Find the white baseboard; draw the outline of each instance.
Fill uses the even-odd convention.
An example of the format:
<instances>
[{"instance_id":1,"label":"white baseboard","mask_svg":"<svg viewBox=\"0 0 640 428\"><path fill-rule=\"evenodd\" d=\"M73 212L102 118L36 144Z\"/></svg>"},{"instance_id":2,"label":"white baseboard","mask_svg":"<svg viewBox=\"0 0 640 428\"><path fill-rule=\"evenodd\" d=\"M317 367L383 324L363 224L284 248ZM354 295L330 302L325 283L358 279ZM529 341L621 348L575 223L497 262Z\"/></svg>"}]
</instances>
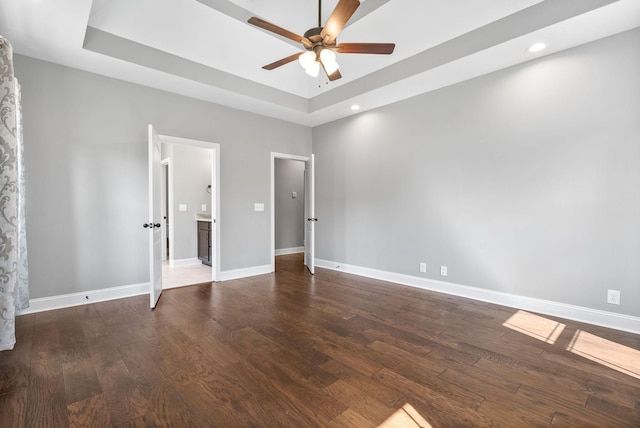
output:
<instances>
[{"instance_id":1,"label":"white baseboard","mask_svg":"<svg viewBox=\"0 0 640 428\"><path fill-rule=\"evenodd\" d=\"M202 264L201 260L197 258L188 258L186 259L181 259L169 260L169 266L172 267L185 266Z\"/></svg>"},{"instance_id":2,"label":"white baseboard","mask_svg":"<svg viewBox=\"0 0 640 428\"><path fill-rule=\"evenodd\" d=\"M220 281L224 281L243 278L253 276L271 273L271 265L263 265L261 266L257 266L246 268L237 269L233 270L221 271L219 279Z\"/></svg>"},{"instance_id":3,"label":"white baseboard","mask_svg":"<svg viewBox=\"0 0 640 428\"><path fill-rule=\"evenodd\" d=\"M22 315L76 306L130 297L149 293L150 287L149 283L136 284L114 287L40 298L30 299L30 307L21 312ZM220 281L231 280L258 275L271 273L271 265L265 265L220 272ZM164 287L164 289L177 288L175 287ZM193 259L199 263L200 259Z\"/></svg>"},{"instance_id":4,"label":"white baseboard","mask_svg":"<svg viewBox=\"0 0 640 428\"><path fill-rule=\"evenodd\" d=\"M107 288L82 292L67 294L41 298L30 299L30 307L22 311L21 315L87 304L130 297L149 293L150 287L149 283L136 284Z\"/></svg>"},{"instance_id":5,"label":"white baseboard","mask_svg":"<svg viewBox=\"0 0 640 428\"><path fill-rule=\"evenodd\" d=\"M424 278L384 271L320 259L315 259L315 266L381 280L467 298L567 319L615 329L633 333L640 334L640 317L626 315L524 296Z\"/></svg>"},{"instance_id":6,"label":"white baseboard","mask_svg":"<svg viewBox=\"0 0 640 428\"><path fill-rule=\"evenodd\" d=\"M301 247L284 248L280 249L275 249L275 256L277 256L291 254L303 253L304 251L304 246L299 246Z\"/></svg>"}]
</instances>

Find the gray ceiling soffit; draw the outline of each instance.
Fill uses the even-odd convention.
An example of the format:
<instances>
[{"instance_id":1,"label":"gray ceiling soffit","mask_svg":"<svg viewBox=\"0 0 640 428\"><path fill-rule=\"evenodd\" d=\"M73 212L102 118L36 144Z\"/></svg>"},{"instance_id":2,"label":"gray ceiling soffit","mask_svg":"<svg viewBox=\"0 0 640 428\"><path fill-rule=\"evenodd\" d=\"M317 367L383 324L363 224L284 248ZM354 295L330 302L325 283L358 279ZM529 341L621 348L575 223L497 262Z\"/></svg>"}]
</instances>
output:
<instances>
[{"instance_id":1,"label":"gray ceiling soffit","mask_svg":"<svg viewBox=\"0 0 640 428\"><path fill-rule=\"evenodd\" d=\"M88 26L86 32L83 45L84 49L177 76L225 90L301 112L307 113L309 104L307 99L216 69L132 41L92 27Z\"/></svg>"},{"instance_id":2,"label":"gray ceiling soffit","mask_svg":"<svg viewBox=\"0 0 640 428\"><path fill-rule=\"evenodd\" d=\"M375 88L381 87L462 58L512 39L552 25L618 1L619 0L547 0L537 4L443 43L406 59L315 97L310 100L310 112L314 112L368 92Z\"/></svg>"},{"instance_id":3,"label":"gray ceiling soffit","mask_svg":"<svg viewBox=\"0 0 640 428\"><path fill-rule=\"evenodd\" d=\"M227 0L195 0L200 3L241 22L247 23L248 19L255 15L255 14ZM360 6L345 26L345 28L379 8L390 0L368 0ZM264 32L295 47L300 48L301 44L281 36L257 27L256 29Z\"/></svg>"}]
</instances>

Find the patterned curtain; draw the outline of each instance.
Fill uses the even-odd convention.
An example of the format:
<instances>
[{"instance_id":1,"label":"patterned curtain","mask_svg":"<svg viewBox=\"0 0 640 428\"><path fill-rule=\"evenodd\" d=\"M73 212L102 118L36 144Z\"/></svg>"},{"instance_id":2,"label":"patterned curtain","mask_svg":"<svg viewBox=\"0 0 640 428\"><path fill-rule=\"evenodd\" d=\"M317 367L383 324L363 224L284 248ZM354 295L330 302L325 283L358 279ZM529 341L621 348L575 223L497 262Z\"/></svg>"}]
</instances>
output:
<instances>
[{"instance_id":1,"label":"patterned curtain","mask_svg":"<svg viewBox=\"0 0 640 428\"><path fill-rule=\"evenodd\" d=\"M15 345L15 316L29 306L28 289L28 273L26 243L25 218L24 159L23 153L22 124L20 101L20 87L14 75L12 48L8 41L0 35L0 351L10 349Z\"/></svg>"}]
</instances>

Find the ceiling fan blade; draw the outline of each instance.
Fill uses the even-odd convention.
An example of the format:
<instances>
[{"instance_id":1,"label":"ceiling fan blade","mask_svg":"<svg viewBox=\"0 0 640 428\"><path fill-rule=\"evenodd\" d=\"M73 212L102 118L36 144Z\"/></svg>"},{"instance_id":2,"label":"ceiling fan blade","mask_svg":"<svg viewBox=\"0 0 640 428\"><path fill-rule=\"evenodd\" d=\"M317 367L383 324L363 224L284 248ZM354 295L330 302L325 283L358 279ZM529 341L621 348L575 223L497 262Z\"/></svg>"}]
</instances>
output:
<instances>
[{"instance_id":1,"label":"ceiling fan blade","mask_svg":"<svg viewBox=\"0 0 640 428\"><path fill-rule=\"evenodd\" d=\"M286 57L281 59L270 64L263 66L262 68L266 70L272 70L276 68L289 63L298 59L303 53L304 52L299 52Z\"/></svg>"},{"instance_id":2,"label":"ceiling fan blade","mask_svg":"<svg viewBox=\"0 0 640 428\"><path fill-rule=\"evenodd\" d=\"M327 21L321 33L322 39L329 43L334 41L344 26L348 21L356 10L360 5L360 0L340 0Z\"/></svg>"},{"instance_id":3,"label":"ceiling fan blade","mask_svg":"<svg viewBox=\"0 0 640 428\"><path fill-rule=\"evenodd\" d=\"M329 80L332 81L336 80L341 78L342 76L339 70L336 70L335 72L328 76Z\"/></svg>"},{"instance_id":4,"label":"ceiling fan blade","mask_svg":"<svg viewBox=\"0 0 640 428\"><path fill-rule=\"evenodd\" d=\"M338 43L335 48L337 53L350 54L389 54L393 53L395 47L395 43Z\"/></svg>"},{"instance_id":5,"label":"ceiling fan blade","mask_svg":"<svg viewBox=\"0 0 640 428\"><path fill-rule=\"evenodd\" d=\"M339 69L337 69L331 74L328 73L324 63L321 61L319 61L320 65L330 81L333 81L341 78L342 77L340 72Z\"/></svg>"},{"instance_id":6,"label":"ceiling fan blade","mask_svg":"<svg viewBox=\"0 0 640 428\"><path fill-rule=\"evenodd\" d=\"M260 18L256 17L251 17L247 22L253 25L271 32L294 41L300 43L302 43L306 46L310 46L311 42L305 37L299 35L276 25L268 22Z\"/></svg>"}]
</instances>

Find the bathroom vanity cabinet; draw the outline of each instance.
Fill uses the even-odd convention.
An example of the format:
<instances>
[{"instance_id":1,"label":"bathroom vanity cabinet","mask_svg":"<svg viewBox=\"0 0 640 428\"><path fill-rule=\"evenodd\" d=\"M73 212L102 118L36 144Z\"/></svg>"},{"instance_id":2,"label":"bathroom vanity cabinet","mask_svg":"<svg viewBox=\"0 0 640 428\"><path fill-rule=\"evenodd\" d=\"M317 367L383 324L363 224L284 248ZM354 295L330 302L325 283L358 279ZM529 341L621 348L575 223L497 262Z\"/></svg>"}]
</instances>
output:
<instances>
[{"instance_id":1,"label":"bathroom vanity cabinet","mask_svg":"<svg viewBox=\"0 0 640 428\"><path fill-rule=\"evenodd\" d=\"M202 262L204 264L211 266L212 264L211 256L212 256L211 246L212 242L211 235L211 229L212 221L197 221L198 233L198 257Z\"/></svg>"}]
</instances>

